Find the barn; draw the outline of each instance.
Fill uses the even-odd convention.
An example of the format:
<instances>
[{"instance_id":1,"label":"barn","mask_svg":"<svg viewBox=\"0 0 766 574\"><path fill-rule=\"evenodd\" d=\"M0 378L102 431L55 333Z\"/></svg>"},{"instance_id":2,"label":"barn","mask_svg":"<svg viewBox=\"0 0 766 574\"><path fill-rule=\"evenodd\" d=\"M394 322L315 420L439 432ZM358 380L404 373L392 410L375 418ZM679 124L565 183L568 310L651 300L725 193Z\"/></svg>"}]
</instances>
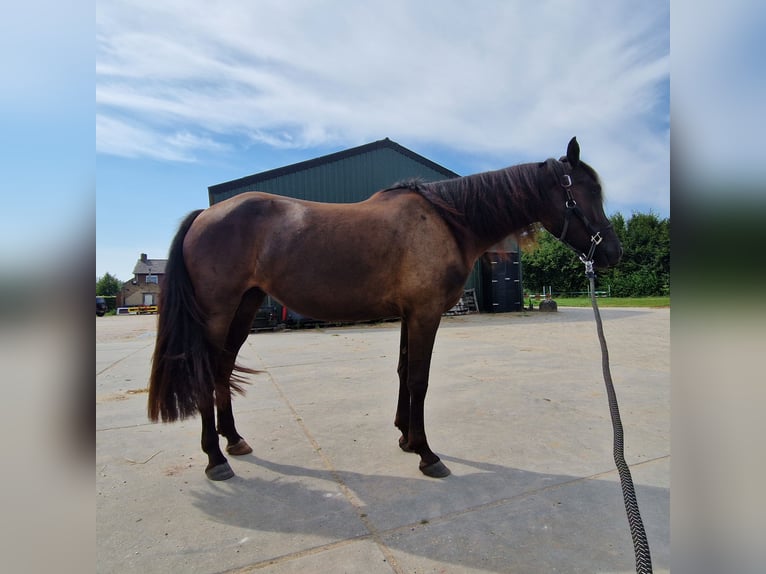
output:
<instances>
[{"instance_id":1,"label":"barn","mask_svg":"<svg viewBox=\"0 0 766 574\"><path fill-rule=\"evenodd\" d=\"M388 139L381 140L309 160L210 186L208 190L210 206L240 193L251 191L261 191L305 200L336 203L349 203L363 201L377 191L388 187L396 182L410 178L419 178L425 181L434 181L459 177L456 173ZM523 298L520 256L517 243L510 239L493 248L478 261L466 284L468 306L473 298L479 310L485 312L520 311L523 307Z\"/></svg>"}]
</instances>

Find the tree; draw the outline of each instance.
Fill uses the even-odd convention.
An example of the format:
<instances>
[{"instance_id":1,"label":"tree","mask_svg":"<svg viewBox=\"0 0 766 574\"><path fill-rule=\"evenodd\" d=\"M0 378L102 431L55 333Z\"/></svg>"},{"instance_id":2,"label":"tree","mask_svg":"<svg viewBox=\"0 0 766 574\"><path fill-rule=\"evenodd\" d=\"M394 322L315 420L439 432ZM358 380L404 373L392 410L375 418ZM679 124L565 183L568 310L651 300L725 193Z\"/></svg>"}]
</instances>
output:
<instances>
[{"instance_id":1,"label":"tree","mask_svg":"<svg viewBox=\"0 0 766 574\"><path fill-rule=\"evenodd\" d=\"M655 213L634 213L627 222L619 214L611 219L616 232L622 243L624 252L622 260L618 266L601 273L603 281L610 285L612 294L616 296L637 296L668 295L670 291L670 219L660 219Z\"/></svg>"},{"instance_id":2,"label":"tree","mask_svg":"<svg viewBox=\"0 0 766 574\"><path fill-rule=\"evenodd\" d=\"M122 284L116 277L107 272L101 277L96 280L96 296L115 296L121 291Z\"/></svg>"},{"instance_id":3,"label":"tree","mask_svg":"<svg viewBox=\"0 0 766 574\"><path fill-rule=\"evenodd\" d=\"M620 212L609 218L625 252L620 264L609 270L597 271L596 286L597 290L609 290L613 296L638 296L667 295L670 291L670 219L661 219L652 212L645 214L635 212L627 222ZM549 285L554 293L568 293L588 290L582 264L571 250L545 231L541 229L535 249L522 252L523 280L526 289L536 292Z\"/></svg>"}]
</instances>

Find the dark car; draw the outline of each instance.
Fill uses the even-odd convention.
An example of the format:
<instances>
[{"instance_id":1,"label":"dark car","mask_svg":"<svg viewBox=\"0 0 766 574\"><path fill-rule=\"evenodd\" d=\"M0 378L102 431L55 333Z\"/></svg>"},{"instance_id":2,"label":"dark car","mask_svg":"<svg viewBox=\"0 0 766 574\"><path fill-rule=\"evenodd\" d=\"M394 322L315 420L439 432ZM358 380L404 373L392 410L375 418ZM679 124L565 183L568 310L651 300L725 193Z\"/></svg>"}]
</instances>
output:
<instances>
[{"instance_id":1,"label":"dark car","mask_svg":"<svg viewBox=\"0 0 766 574\"><path fill-rule=\"evenodd\" d=\"M106 301L104 297L100 297L96 296L96 315L100 317L106 313L107 309L107 305Z\"/></svg>"}]
</instances>

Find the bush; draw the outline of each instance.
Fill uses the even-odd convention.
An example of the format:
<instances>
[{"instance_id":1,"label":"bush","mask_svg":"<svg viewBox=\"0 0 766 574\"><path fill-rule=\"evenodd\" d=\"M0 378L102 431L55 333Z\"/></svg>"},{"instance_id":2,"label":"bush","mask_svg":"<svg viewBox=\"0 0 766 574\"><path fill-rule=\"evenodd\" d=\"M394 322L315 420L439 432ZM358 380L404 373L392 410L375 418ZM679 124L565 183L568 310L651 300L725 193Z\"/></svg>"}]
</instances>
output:
<instances>
[{"instance_id":1,"label":"bush","mask_svg":"<svg viewBox=\"0 0 766 574\"><path fill-rule=\"evenodd\" d=\"M597 273L596 285L598 290L609 290L614 297L640 297L670 294L670 219L661 219L655 214L634 213L628 222L618 213L609 218L623 246L624 254L621 263L613 269ZM522 269L524 288L532 292L540 292L543 286L550 286L554 292L573 292L587 290L588 285L583 273L582 264L571 250L545 231L541 231L535 248L522 253Z\"/></svg>"}]
</instances>

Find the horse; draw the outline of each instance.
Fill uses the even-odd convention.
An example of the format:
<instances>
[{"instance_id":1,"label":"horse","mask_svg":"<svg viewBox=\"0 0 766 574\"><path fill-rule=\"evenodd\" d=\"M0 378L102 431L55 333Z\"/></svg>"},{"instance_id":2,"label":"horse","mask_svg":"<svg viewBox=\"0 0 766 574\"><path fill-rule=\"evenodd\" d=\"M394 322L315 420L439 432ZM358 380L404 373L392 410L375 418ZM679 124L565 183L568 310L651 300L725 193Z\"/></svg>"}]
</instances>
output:
<instances>
[{"instance_id":1,"label":"horse","mask_svg":"<svg viewBox=\"0 0 766 574\"><path fill-rule=\"evenodd\" d=\"M237 353L249 334L254 315L267 294L297 313L323 320L348 322L401 317L398 372L399 388L394 424L400 432L399 448L420 455L419 470L428 477L442 478L451 472L429 446L425 433L424 412L432 350L442 315L457 303L477 258L507 236L523 234L541 225L598 268L614 267L623 255L620 242L604 213L601 183L596 170L580 160L580 144L572 137L565 156L437 182L407 181L383 190L358 203L336 204L306 201L260 192L247 192L187 215L170 245L159 308L158 325L149 383L148 416L152 422L171 422L200 414L202 425L201 445L209 460L204 473L211 480L227 480L235 474L219 446L219 434L227 439L226 453L237 457L253 451L236 429L231 402L233 392L243 393L244 374L258 372L236 364Z\"/></svg>"}]
</instances>

